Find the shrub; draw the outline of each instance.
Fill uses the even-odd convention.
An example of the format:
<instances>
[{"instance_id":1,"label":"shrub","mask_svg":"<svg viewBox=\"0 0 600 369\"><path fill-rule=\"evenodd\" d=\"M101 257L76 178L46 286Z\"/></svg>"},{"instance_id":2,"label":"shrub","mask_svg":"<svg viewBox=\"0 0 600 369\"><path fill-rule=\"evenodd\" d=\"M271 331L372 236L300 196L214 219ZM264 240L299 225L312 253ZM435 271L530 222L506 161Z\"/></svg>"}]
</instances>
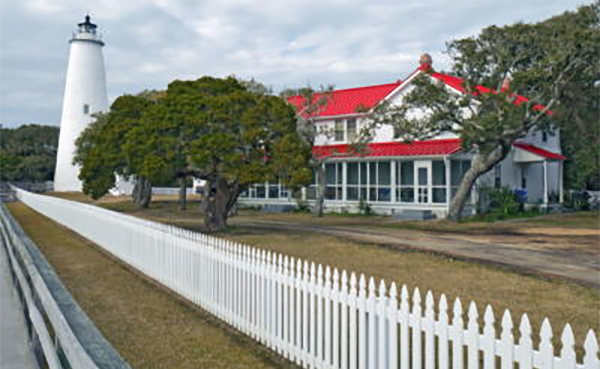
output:
<instances>
[{"instance_id":1,"label":"shrub","mask_svg":"<svg viewBox=\"0 0 600 369\"><path fill-rule=\"evenodd\" d=\"M511 190L507 188L501 188L499 189L495 189L490 192L491 205L491 209L500 212L501 214L508 215L516 214L523 209L523 202L519 201L519 197Z\"/></svg>"},{"instance_id":2,"label":"shrub","mask_svg":"<svg viewBox=\"0 0 600 369\"><path fill-rule=\"evenodd\" d=\"M362 199L361 199L359 203L359 213L363 215L370 215L374 214L374 213L371 206L367 202Z\"/></svg>"}]
</instances>

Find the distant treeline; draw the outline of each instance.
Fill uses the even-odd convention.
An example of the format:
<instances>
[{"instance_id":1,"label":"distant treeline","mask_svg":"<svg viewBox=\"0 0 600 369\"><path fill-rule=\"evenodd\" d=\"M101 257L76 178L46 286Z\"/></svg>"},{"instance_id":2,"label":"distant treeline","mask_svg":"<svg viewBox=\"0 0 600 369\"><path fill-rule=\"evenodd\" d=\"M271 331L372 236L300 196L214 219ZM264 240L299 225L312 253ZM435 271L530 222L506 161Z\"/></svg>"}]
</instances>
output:
<instances>
[{"instance_id":1,"label":"distant treeline","mask_svg":"<svg viewBox=\"0 0 600 369\"><path fill-rule=\"evenodd\" d=\"M37 182L53 180L55 167L59 133L59 127L34 124L29 124L14 128L0 128L0 180L4 181Z\"/></svg>"}]
</instances>

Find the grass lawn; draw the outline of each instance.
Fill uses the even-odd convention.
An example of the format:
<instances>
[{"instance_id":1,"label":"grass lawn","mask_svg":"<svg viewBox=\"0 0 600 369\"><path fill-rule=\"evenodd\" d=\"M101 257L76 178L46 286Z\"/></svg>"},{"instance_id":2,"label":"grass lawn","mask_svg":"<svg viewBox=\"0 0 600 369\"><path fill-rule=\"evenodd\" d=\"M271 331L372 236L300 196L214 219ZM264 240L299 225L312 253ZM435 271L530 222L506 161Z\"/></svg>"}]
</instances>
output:
<instances>
[{"instance_id":1,"label":"grass lawn","mask_svg":"<svg viewBox=\"0 0 600 369\"><path fill-rule=\"evenodd\" d=\"M263 368L292 367L258 345L230 330L223 329L223 325L205 313L194 308L126 268L99 250L91 243L20 203L11 203L8 208L30 237L39 247L76 300L104 335L114 346L128 363L135 368L167 368L171 369L198 368Z\"/></svg>"},{"instance_id":2,"label":"grass lawn","mask_svg":"<svg viewBox=\"0 0 600 369\"><path fill-rule=\"evenodd\" d=\"M600 333L600 291L568 282L554 279L550 280L516 273L497 267L471 262L460 261L447 257L419 252L393 250L314 232L299 230L256 229L243 224L244 218L278 221L300 222L351 226L386 227L418 229L437 232L449 231L462 233L466 235L487 232L514 232L534 228L542 230L560 225L568 229L576 229L586 232L598 232L598 212L550 215L526 220L502 222L490 227L490 223L465 223L455 224L443 221L425 222L397 222L384 217L330 216L317 220L306 214L265 214L243 210L238 217L231 218L231 228L221 234L223 237L297 257L366 274L407 285L411 290L417 286L422 291L431 290L437 298L444 292L451 302L457 297L461 298L464 307L471 300L477 303L481 317L485 306L489 304L493 307L498 324L505 309L509 309L513 314L513 322L517 328L521 315L527 311L535 332L539 330L542 320L547 316L552 323L555 341L558 345L564 324L571 323L579 350L589 328ZM129 202L106 202L99 205L115 210L195 230L202 230L202 219L197 204L191 203L189 211L179 212L174 201L158 201L152 203L150 209L138 210Z\"/></svg>"}]
</instances>

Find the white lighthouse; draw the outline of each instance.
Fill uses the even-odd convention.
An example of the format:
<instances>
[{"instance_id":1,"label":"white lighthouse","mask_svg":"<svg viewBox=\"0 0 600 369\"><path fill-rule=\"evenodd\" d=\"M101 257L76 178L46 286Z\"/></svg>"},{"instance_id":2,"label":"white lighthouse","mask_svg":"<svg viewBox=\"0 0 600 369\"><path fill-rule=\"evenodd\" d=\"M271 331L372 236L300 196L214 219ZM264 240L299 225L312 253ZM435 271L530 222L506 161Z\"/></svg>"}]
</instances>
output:
<instances>
[{"instance_id":1,"label":"white lighthouse","mask_svg":"<svg viewBox=\"0 0 600 369\"><path fill-rule=\"evenodd\" d=\"M75 142L79 135L93 119L92 113L108 111L108 101L106 89L106 81L104 61L102 50L104 44L97 32L97 26L91 22L88 14L83 23L78 23L78 28L70 40L70 51L64 96L54 184L55 191L82 191L82 184L78 177L79 167L72 163L75 152Z\"/></svg>"}]
</instances>

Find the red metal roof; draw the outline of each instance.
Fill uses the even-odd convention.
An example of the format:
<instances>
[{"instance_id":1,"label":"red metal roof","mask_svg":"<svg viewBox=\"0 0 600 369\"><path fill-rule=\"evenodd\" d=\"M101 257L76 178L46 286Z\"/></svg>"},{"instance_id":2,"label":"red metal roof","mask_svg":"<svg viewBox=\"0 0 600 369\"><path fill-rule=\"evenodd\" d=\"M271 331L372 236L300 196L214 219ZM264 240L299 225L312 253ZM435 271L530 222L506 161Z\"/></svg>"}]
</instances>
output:
<instances>
[{"instance_id":1,"label":"red metal roof","mask_svg":"<svg viewBox=\"0 0 600 369\"><path fill-rule=\"evenodd\" d=\"M326 117L353 114L357 113L360 109L371 109L380 102L399 86L403 82L399 80L393 83L353 88L337 90L332 91L328 101L315 116L320 117ZM436 72L429 73L434 78L461 92L466 92L464 85L464 80L458 77ZM304 102L304 96L290 96L287 100L291 104L297 109L302 109ZM480 85L474 87L481 94L495 93L495 90ZM515 105L519 105L530 100L523 96L515 94ZM431 66L427 64L423 64L417 69L426 72L430 70ZM537 104L532 107L537 110L545 109L543 105ZM321 94L315 93L314 98L316 102L321 96ZM553 113L549 110L548 114Z\"/></svg>"},{"instance_id":2,"label":"red metal roof","mask_svg":"<svg viewBox=\"0 0 600 369\"><path fill-rule=\"evenodd\" d=\"M440 139L438 140L416 141L410 143L400 142L371 143L366 145L366 149L364 153L359 153L353 152L353 148L349 144L345 144L321 146L315 146L313 149L313 154L320 158L333 156L338 157L350 157L354 156L371 157L419 156L441 156L453 154L461 150L461 139Z\"/></svg>"},{"instance_id":3,"label":"red metal roof","mask_svg":"<svg viewBox=\"0 0 600 369\"><path fill-rule=\"evenodd\" d=\"M539 156L552 160L566 160L567 158L563 155L551 152L533 145L519 142L516 142L512 145L514 146Z\"/></svg>"},{"instance_id":4,"label":"red metal roof","mask_svg":"<svg viewBox=\"0 0 600 369\"><path fill-rule=\"evenodd\" d=\"M334 116L341 115L354 114L361 109L369 109L373 107L386 97L396 88L401 84L401 80L394 83L354 88L338 90L332 91L328 101L317 114L318 117ZM295 106L297 109L301 109L304 103L305 98L302 96L293 96L288 98L288 102ZM317 92L314 97L316 102L321 95Z\"/></svg>"}]
</instances>

